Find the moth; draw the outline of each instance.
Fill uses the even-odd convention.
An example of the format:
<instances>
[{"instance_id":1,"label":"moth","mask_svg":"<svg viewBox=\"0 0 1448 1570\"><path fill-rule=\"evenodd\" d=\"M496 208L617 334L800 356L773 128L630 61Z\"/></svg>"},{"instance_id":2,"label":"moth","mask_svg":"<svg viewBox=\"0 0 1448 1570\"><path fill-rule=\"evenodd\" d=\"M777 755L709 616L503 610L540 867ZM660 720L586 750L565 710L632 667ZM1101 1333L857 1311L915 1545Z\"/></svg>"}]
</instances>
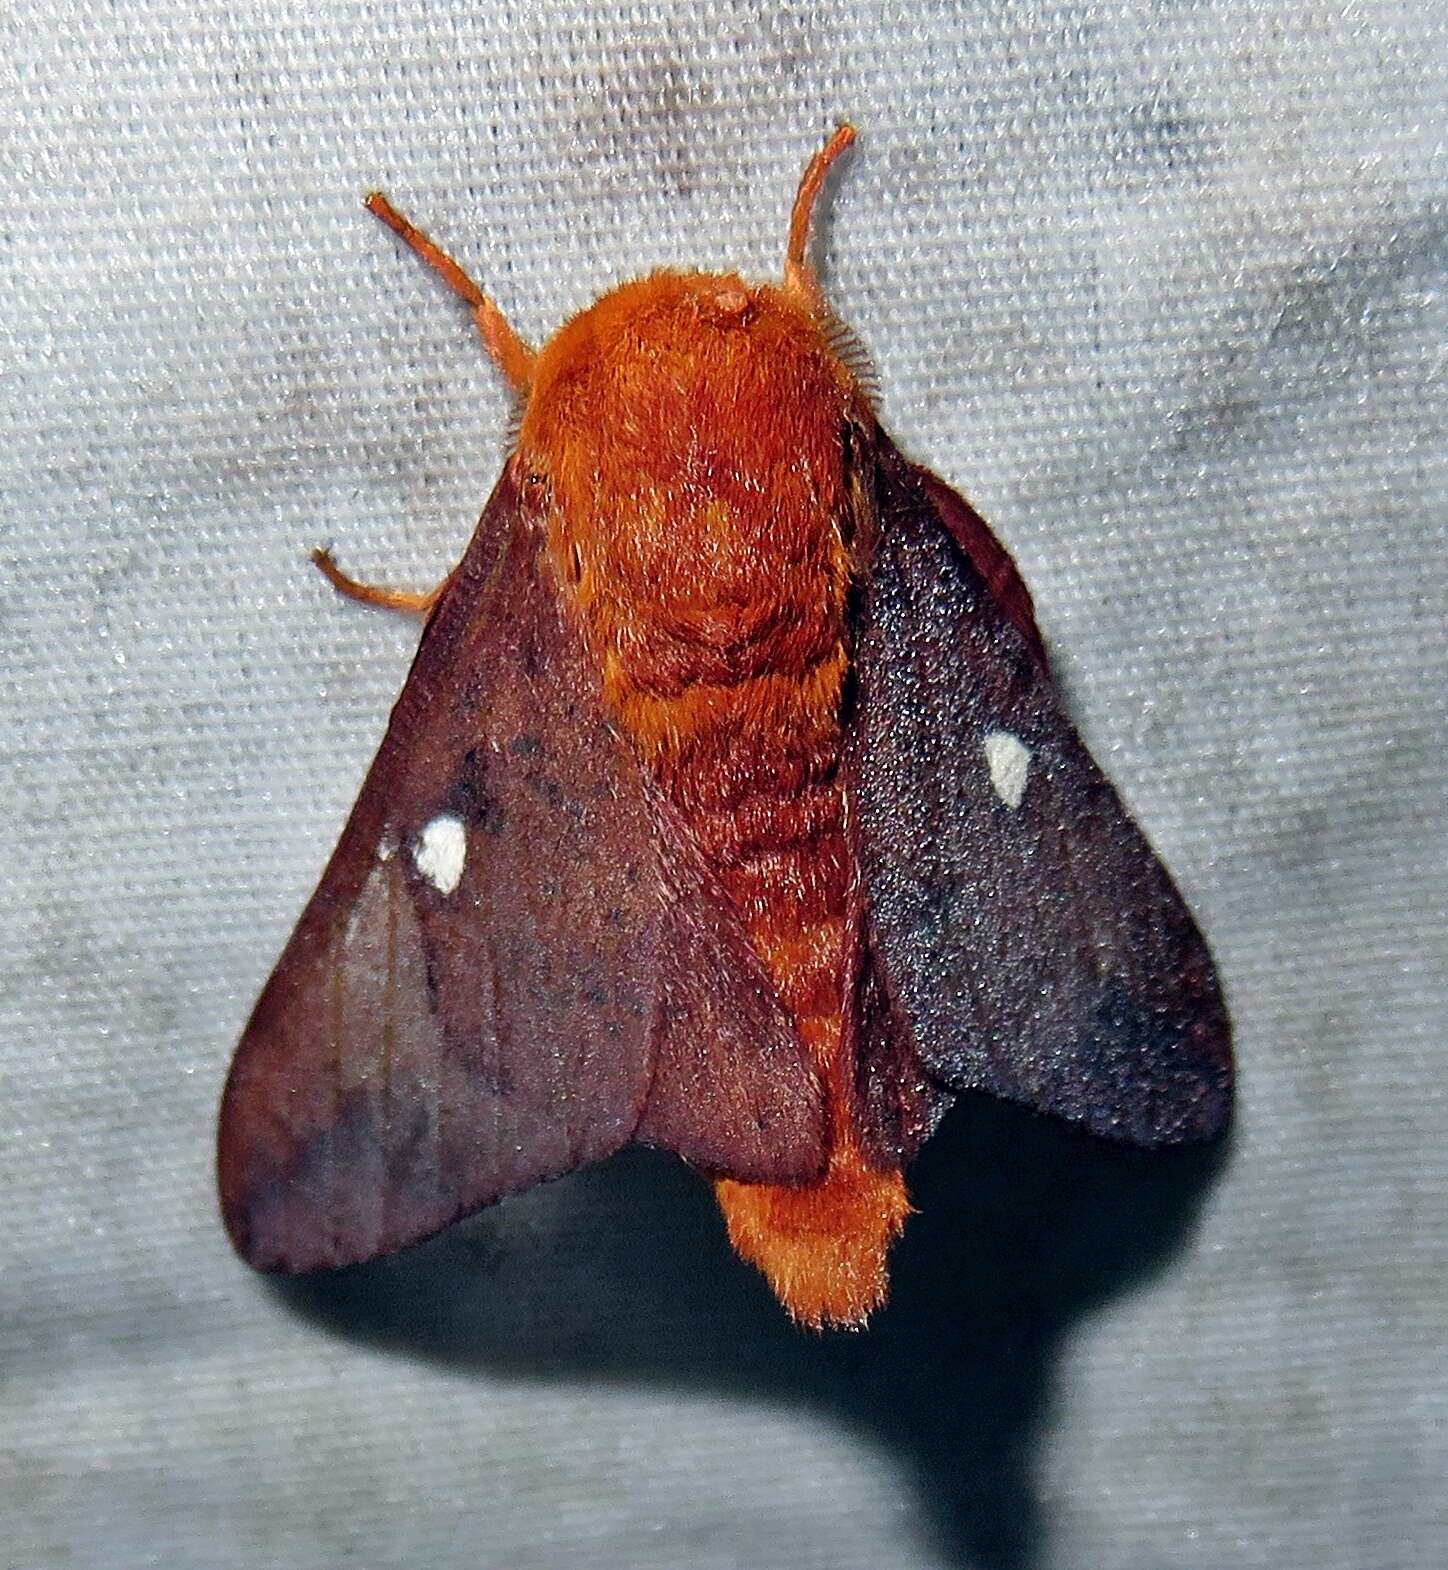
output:
<instances>
[{"instance_id":1,"label":"moth","mask_svg":"<svg viewBox=\"0 0 1448 1570\"><path fill-rule=\"evenodd\" d=\"M859 1326L887 1297L887 1255L908 1214L906 1168L957 1093L984 1090L1140 1148L1215 1137L1231 1117L1230 1027L1209 951L1179 893L1062 711L1026 585L985 523L949 485L904 457L880 426L858 353L830 313L807 253L812 212L828 171L854 138L843 125L808 164L792 208L782 283L749 283L736 274L663 271L610 291L535 352L461 268L378 195L368 205L461 296L519 405L516 441L464 557L436 591L413 595L359 585L319 552L322 569L349 596L425 615L420 649L343 835L244 1032L220 1108L219 1183L224 1220L239 1254L258 1268L305 1271L362 1261L422 1239L470 1212L637 1142L673 1151L711 1180L732 1242L804 1326Z\"/></svg>"}]
</instances>

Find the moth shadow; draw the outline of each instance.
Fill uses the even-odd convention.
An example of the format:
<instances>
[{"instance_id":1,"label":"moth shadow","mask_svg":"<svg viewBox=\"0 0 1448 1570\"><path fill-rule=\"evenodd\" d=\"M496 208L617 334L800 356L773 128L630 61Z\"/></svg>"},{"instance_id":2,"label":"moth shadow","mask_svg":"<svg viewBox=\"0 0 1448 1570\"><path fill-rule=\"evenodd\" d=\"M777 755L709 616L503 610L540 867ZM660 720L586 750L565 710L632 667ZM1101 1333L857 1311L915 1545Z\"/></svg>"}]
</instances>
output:
<instances>
[{"instance_id":1,"label":"moth shadow","mask_svg":"<svg viewBox=\"0 0 1448 1570\"><path fill-rule=\"evenodd\" d=\"M276 1289L299 1311L351 1338L452 1366L552 1382L594 1380L726 1392L824 1411L871 1443L888 1446L917 1484L920 1534L944 1563L998 1570L1024 1570L1037 1560L1044 1533L1033 1481L1037 1452L1052 1420L1053 1353L1064 1332L1084 1312L1156 1271L1182 1240L1225 1153L1225 1146L1152 1154L1124 1150L1016 1108L969 1097L952 1111L911 1171L915 1215L895 1253L892 1300L866 1333L816 1335L794 1330L754 1272L733 1257L707 1187L673 1159L638 1150L508 1203L402 1255L334 1273L279 1282Z\"/></svg>"}]
</instances>

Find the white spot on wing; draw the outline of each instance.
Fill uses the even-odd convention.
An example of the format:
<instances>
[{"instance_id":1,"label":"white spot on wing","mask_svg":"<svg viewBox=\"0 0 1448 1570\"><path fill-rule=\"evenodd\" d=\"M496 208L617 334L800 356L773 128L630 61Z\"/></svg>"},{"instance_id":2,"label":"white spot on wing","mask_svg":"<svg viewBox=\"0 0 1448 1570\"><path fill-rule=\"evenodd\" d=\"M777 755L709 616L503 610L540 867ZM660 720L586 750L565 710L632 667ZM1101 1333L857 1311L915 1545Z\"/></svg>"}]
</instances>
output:
<instances>
[{"instance_id":1,"label":"white spot on wing","mask_svg":"<svg viewBox=\"0 0 1448 1570\"><path fill-rule=\"evenodd\" d=\"M1025 792L1032 753L1018 737L1008 731L996 730L986 734L984 741L984 751L992 785L1001 801L1013 810L1019 807Z\"/></svg>"},{"instance_id":2,"label":"white spot on wing","mask_svg":"<svg viewBox=\"0 0 1448 1570\"><path fill-rule=\"evenodd\" d=\"M442 895L452 894L460 883L466 861L466 832L462 820L451 814L441 814L430 821L422 830L412 848L413 859L417 869Z\"/></svg>"}]
</instances>

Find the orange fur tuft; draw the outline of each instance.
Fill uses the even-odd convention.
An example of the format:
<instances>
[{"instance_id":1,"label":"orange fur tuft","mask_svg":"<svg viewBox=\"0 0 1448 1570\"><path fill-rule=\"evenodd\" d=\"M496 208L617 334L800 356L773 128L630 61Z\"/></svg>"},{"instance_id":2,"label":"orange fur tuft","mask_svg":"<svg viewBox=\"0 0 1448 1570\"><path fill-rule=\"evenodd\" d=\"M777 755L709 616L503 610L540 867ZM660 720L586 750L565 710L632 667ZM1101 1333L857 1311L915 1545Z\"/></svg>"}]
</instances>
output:
<instances>
[{"instance_id":1,"label":"orange fur tuft","mask_svg":"<svg viewBox=\"0 0 1448 1570\"><path fill-rule=\"evenodd\" d=\"M827 1175L820 1183L796 1188L717 1181L715 1189L734 1249L760 1269L781 1302L796 1322L813 1329L862 1328L871 1313L883 1305L888 1293L887 1251L901 1231L910 1209L902 1173L878 1171L864 1162L851 1146L838 1146L832 1151Z\"/></svg>"},{"instance_id":2,"label":"orange fur tuft","mask_svg":"<svg viewBox=\"0 0 1448 1570\"><path fill-rule=\"evenodd\" d=\"M903 1175L898 1169L883 1172L868 1162L857 1146L852 1123L853 1099L844 1077L849 1068L839 1053L842 1023L839 1013L812 1016L800 1011L800 1030L824 1072L830 1099L832 1142L826 1174L819 1182L795 1187L747 1184L725 1179L715 1182L715 1191L735 1250L758 1267L792 1318L810 1328L861 1328L888 1295L888 1252L911 1212Z\"/></svg>"}]
</instances>

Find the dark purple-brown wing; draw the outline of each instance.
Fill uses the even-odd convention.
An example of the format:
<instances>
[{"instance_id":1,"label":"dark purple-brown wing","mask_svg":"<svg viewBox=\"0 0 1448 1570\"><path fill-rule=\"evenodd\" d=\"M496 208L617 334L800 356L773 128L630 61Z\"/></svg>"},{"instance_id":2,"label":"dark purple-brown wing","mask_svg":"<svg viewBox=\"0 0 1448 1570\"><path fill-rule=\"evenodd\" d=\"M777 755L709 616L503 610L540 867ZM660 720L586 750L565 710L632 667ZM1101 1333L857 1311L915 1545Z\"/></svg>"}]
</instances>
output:
<instances>
[{"instance_id":1,"label":"dark purple-brown wing","mask_svg":"<svg viewBox=\"0 0 1448 1570\"><path fill-rule=\"evenodd\" d=\"M1019 632L1041 667L1048 666L1044 644L1036 622L1031 594L1010 555L975 509L953 489L927 469L909 464L892 448L892 455L904 472L902 479L912 479L921 488L927 501L967 559L995 603Z\"/></svg>"},{"instance_id":2,"label":"dark purple-brown wing","mask_svg":"<svg viewBox=\"0 0 1448 1570\"><path fill-rule=\"evenodd\" d=\"M784 1181L813 1175L824 1158L820 1091L797 1035L726 900L673 832L633 754L605 721L593 665L561 613L540 555L541 534L506 471L431 622L376 758L333 858L261 997L236 1054L220 1114L219 1177L224 1217L239 1252L257 1267L299 1270L359 1261L427 1236L474 1208L608 1154L636 1135L745 1180Z\"/></svg>"},{"instance_id":3,"label":"dark purple-brown wing","mask_svg":"<svg viewBox=\"0 0 1448 1570\"><path fill-rule=\"evenodd\" d=\"M944 484L909 465L882 435L879 447L877 548L864 584L856 648L857 701L847 757L873 947L924 1070L951 1089L982 1089L1079 1122L1096 1132L1144 1147L1211 1136L1227 1125L1231 1104L1230 1030L1210 955L1178 891L1074 731L1017 609L996 599L940 510Z\"/></svg>"}]
</instances>

